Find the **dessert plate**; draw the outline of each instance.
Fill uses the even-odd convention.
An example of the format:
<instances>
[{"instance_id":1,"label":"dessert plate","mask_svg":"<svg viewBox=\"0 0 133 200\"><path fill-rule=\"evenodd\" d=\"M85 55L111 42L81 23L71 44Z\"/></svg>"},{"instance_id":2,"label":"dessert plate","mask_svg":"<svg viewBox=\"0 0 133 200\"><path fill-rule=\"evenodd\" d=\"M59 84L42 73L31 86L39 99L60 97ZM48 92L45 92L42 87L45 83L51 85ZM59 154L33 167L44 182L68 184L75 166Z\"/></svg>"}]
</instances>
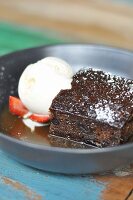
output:
<instances>
[{"instance_id":1,"label":"dessert plate","mask_svg":"<svg viewBox=\"0 0 133 200\"><path fill-rule=\"evenodd\" d=\"M25 50L6 55L0 58L0 110L2 113L2 108L8 103L8 99L9 95L17 95L17 86L19 78L21 74L24 69L28 64L33 63L45 57L50 56L58 57L63 59L67 61L73 68L76 72L80 68L89 66L95 68L101 69L110 73L123 76L129 78L133 79L133 53L128 51L104 46L84 44L67 44L63 45L44 46ZM24 164L43 170L54 172L69 174L75 174L96 173L108 171L124 165L133 162L133 143L126 144L119 146L110 148L92 149L77 149L67 148L53 147L45 145L39 144L35 144L31 142L23 141L12 137L1 132L0 135L0 147L4 152L9 153L11 157Z\"/></svg>"}]
</instances>

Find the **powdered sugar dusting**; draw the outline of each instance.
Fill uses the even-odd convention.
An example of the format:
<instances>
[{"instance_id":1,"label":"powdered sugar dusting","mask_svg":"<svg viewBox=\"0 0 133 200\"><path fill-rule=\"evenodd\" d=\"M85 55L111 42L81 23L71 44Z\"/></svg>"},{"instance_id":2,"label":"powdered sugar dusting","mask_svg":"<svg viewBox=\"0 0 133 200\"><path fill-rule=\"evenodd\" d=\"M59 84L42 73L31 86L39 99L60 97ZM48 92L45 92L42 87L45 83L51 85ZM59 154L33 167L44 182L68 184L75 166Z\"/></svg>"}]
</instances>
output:
<instances>
[{"instance_id":1,"label":"powdered sugar dusting","mask_svg":"<svg viewBox=\"0 0 133 200\"><path fill-rule=\"evenodd\" d=\"M114 121L113 117L114 115L114 111L110 109L109 105L106 105L103 107L100 106L100 107L95 109L96 115L96 119L101 121L105 121L109 123L113 123ZM95 107L99 106L99 104L97 106L97 103Z\"/></svg>"},{"instance_id":2,"label":"powdered sugar dusting","mask_svg":"<svg viewBox=\"0 0 133 200\"><path fill-rule=\"evenodd\" d=\"M54 100L56 107L60 110L65 110L69 112L73 113L79 116L83 116L89 119L94 120L108 124L113 127L122 128L132 113L133 103L133 80L126 79L126 78L115 75L110 74L110 73L92 69L85 69L81 70L76 74L74 75L72 83L72 89L60 93L59 101Z\"/></svg>"}]
</instances>

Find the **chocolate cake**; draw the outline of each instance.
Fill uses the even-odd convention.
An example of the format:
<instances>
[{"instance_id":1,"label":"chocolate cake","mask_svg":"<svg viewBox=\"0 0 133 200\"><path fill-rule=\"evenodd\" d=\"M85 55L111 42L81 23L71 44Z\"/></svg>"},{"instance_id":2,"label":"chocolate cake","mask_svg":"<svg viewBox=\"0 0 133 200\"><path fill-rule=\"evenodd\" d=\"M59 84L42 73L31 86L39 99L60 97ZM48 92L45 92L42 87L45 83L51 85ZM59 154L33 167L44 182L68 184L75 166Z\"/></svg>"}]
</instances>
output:
<instances>
[{"instance_id":1,"label":"chocolate cake","mask_svg":"<svg viewBox=\"0 0 133 200\"><path fill-rule=\"evenodd\" d=\"M50 108L52 119L50 127L50 136L54 135L57 136L73 140L79 142L90 144L100 147L115 146L127 142L133 134L133 80L111 75L102 71L99 71L91 69L82 70L75 74L73 78L72 84L72 88L67 90L61 90L59 94L55 97Z\"/></svg>"}]
</instances>

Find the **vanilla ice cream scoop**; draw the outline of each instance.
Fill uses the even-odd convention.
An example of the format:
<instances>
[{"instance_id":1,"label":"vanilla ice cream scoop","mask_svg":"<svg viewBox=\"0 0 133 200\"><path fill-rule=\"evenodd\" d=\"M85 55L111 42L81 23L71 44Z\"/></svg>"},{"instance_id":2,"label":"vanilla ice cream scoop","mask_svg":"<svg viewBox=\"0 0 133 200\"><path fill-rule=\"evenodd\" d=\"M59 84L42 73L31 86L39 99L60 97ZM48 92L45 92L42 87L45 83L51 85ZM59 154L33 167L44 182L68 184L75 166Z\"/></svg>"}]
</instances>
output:
<instances>
[{"instance_id":1,"label":"vanilla ice cream scoop","mask_svg":"<svg viewBox=\"0 0 133 200\"><path fill-rule=\"evenodd\" d=\"M18 90L19 96L22 102L25 106L30 112L38 114L45 115L49 114L49 108L55 96L59 93L61 89L69 89L71 88L71 84L73 73L71 66L63 60L58 58L52 57L48 57L41 60L34 64L31 64L25 69L20 78L18 86Z\"/></svg>"},{"instance_id":2,"label":"vanilla ice cream scoop","mask_svg":"<svg viewBox=\"0 0 133 200\"><path fill-rule=\"evenodd\" d=\"M38 64L43 64L41 65L45 64L47 67L51 67L48 69L52 69L55 73L59 73L58 74L66 77L67 78L72 78L73 74L73 72L71 66L65 61L56 57L47 57L43 59L39 61L38 60Z\"/></svg>"}]
</instances>

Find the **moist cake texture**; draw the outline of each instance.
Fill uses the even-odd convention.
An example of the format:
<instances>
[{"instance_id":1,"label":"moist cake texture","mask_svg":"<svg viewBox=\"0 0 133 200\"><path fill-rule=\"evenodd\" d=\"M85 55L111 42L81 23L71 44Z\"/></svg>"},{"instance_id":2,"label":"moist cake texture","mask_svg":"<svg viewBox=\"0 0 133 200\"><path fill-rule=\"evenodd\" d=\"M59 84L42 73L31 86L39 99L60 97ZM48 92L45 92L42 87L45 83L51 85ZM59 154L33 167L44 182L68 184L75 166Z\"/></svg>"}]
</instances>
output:
<instances>
[{"instance_id":1,"label":"moist cake texture","mask_svg":"<svg viewBox=\"0 0 133 200\"><path fill-rule=\"evenodd\" d=\"M82 70L77 73L73 76L72 87L71 89L61 90L59 94L55 97L50 108L52 119L50 127L50 136L54 135L65 138L88 144L92 144L99 147L115 146L128 141L133 134L133 81L119 76L114 76L104 72L91 69Z\"/></svg>"}]
</instances>

